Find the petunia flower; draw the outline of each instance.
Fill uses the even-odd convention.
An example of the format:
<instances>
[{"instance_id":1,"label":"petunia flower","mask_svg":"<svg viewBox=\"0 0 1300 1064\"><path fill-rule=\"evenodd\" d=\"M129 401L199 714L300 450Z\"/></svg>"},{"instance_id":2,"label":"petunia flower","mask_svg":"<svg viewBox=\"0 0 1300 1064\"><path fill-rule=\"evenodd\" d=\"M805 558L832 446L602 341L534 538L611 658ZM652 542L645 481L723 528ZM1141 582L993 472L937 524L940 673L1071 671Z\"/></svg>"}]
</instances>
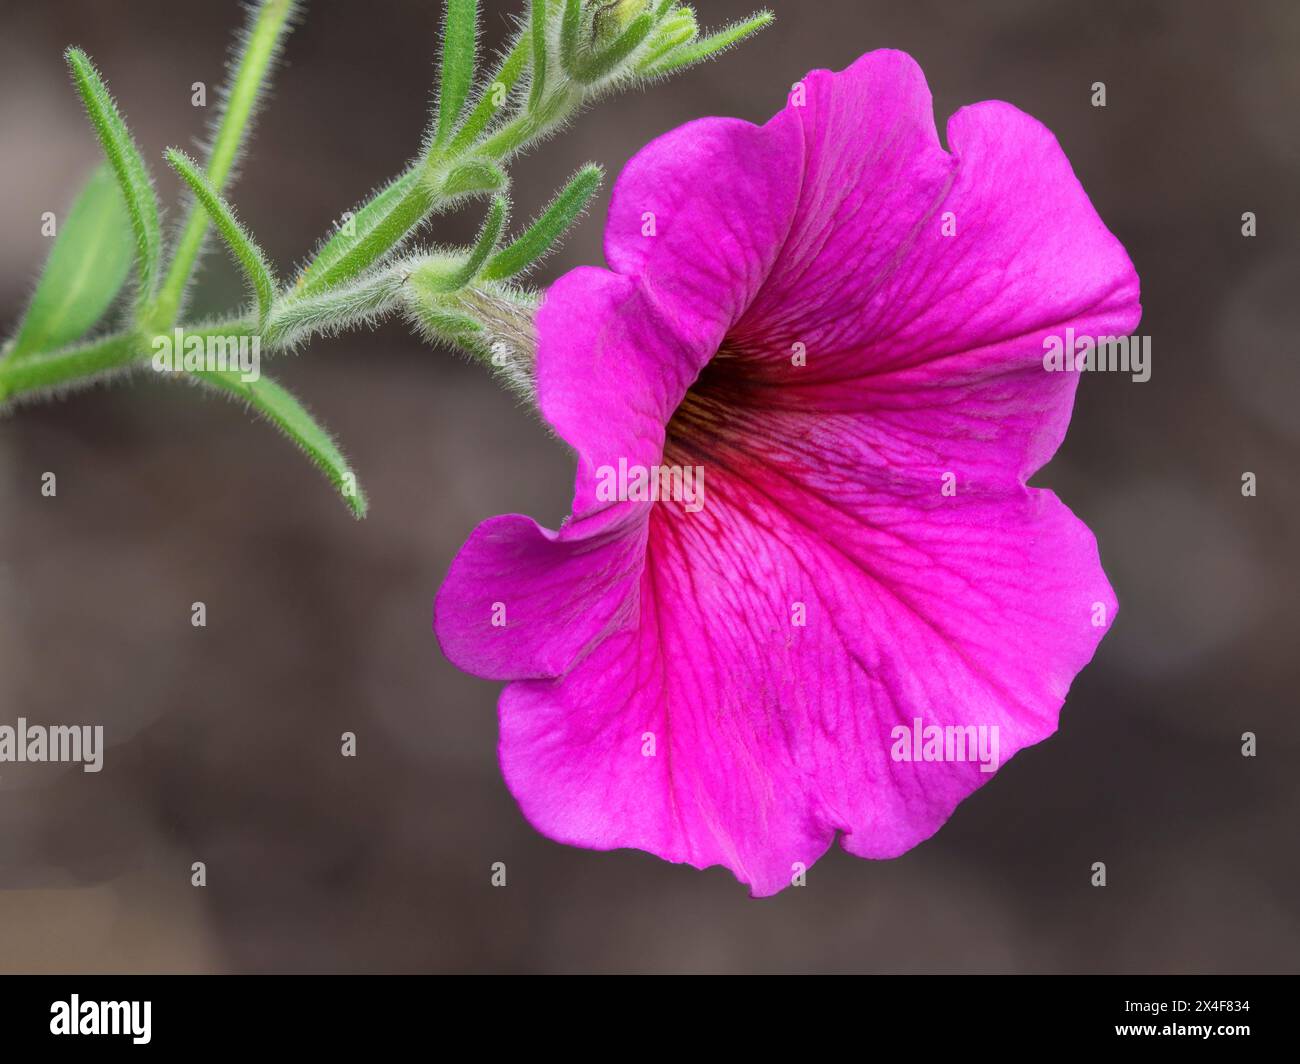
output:
<instances>
[{"instance_id":1,"label":"petunia flower","mask_svg":"<svg viewBox=\"0 0 1300 1064\"><path fill-rule=\"evenodd\" d=\"M435 629L446 656L466 671L509 683L500 698L500 765L527 820L552 840L595 849L632 847L701 868L722 864L761 897L797 881L841 832L844 849L863 858L894 858L931 836L991 773L976 736L995 737L997 763L1053 734L1071 680L1092 657L1117 608L1091 533L1050 491L1025 487L1064 439L1079 374L1047 372L1042 353L1050 337L1128 335L1140 317L1138 278L1123 248L1098 217L1051 132L1006 102L982 102L956 112L940 145L924 74L907 54L877 50L841 72L816 71L795 86L786 107L764 126L718 117L692 122L649 144L625 169L613 194L604 245L610 269L577 268L551 287L538 314L537 389L541 413L578 456L572 515L557 532L516 514L486 520L456 557L435 605ZM610 502L611 470L657 470L704 470L695 508L668 482L653 502L622 472Z\"/></svg>"}]
</instances>

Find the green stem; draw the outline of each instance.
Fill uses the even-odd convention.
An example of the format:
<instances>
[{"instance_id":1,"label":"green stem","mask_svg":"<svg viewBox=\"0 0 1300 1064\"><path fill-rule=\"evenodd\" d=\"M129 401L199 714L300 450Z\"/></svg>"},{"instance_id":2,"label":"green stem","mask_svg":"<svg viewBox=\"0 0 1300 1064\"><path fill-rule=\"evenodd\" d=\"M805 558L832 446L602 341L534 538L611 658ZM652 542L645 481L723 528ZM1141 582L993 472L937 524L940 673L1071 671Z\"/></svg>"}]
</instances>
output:
<instances>
[{"instance_id":1,"label":"green stem","mask_svg":"<svg viewBox=\"0 0 1300 1064\"><path fill-rule=\"evenodd\" d=\"M558 91L547 98L538 111L527 110L519 114L490 135L477 146L477 152L487 158L503 163L530 146L555 126L563 122L575 111L582 101L581 93L572 89Z\"/></svg>"},{"instance_id":2,"label":"green stem","mask_svg":"<svg viewBox=\"0 0 1300 1064\"><path fill-rule=\"evenodd\" d=\"M79 379L86 380L137 361L145 347L134 333L113 335L91 343L62 351L32 356L25 361L0 363L0 402L58 387Z\"/></svg>"},{"instance_id":3,"label":"green stem","mask_svg":"<svg viewBox=\"0 0 1300 1064\"><path fill-rule=\"evenodd\" d=\"M92 342L53 352L32 356L25 360L0 362L0 404L53 389L87 385L100 376L142 362L148 358L152 349L152 335L145 331L131 331L112 334ZM247 321L236 319L198 328L186 327L185 334L192 336L227 336L249 334L251 330Z\"/></svg>"},{"instance_id":4,"label":"green stem","mask_svg":"<svg viewBox=\"0 0 1300 1064\"><path fill-rule=\"evenodd\" d=\"M223 191L246 137L267 72L277 56L284 33L295 6L295 0L264 0L253 19L242 55L227 97L227 103L212 146L206 173L209 184L218 192ZM184 295L209 226L209 216L196 201L191 205L188 218L177 245L166 278L154 304L148 323L155 329L164 329L174 324L180 311Z\"/></svg>"}]
</instances>

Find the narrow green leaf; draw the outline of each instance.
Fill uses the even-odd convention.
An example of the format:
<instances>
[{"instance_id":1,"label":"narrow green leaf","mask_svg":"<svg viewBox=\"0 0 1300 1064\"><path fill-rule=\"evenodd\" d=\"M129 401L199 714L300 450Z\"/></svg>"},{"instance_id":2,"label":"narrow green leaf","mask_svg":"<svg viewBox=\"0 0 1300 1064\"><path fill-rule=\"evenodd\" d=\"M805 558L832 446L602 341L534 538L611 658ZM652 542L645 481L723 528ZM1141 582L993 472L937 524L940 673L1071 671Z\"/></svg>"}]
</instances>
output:
<instances>
[{"instance_id":1,"label":"narrow green leaf","mask_svg":"<svg viewBox=\"0 0 1300 1064\"><path fill-rule=\"evenodd\" d=\"M355 238L350 238L333 260L327 265L312 269L311 281L300 282L297 292L309 294L353 280L393 250L421 224L432 209L435 199L419 169L414 180L402 181L402 187L386 198L383 210L376 212L373 224L368 225L364 233L357 227Z\"/></svg>"},{"instance_id":2,"label":"narrow green leaf","mask_svg":"<svg viewBox=\"0 0 1300 1064\"><path fill-rule=\"evenodd\" d=\"M616 70L646 38L654 25L652 14L646 13L634 19L612 44L602 52L578 60L575 75L579 81L589 84L602 78Z\"/></svg>"},{"instance_id":3,"label":"narrow green leaf","mask_svg":"<svg viewBox=\"0 0 1300 1064\"><path fill-rule=\"evenodd\" d=\"M61 224L39 283L8 357L13 361L33 353L47 352L82 339L106 312L124 283L134 255L131 223L115 176L108 164L102 164L92 175Z\"/></svg>"},{"instance_id":4,"label":"narrow green leaf","mask_svg":"<svg viewBox=\"0 0 1300 1064\"><path fill-rule=\"evenodd\" d=\"M654 32L649 50L638 60L638 68L643 71L655 66L662 57L697 39L699 29L694 12L691 8L681 8L672 12L659 24Z\"/></svg>"},{"instance_id":5,"label":"narrow green leaf","mask_svg":"<svg viewBox=\"0 0 1300 1064\"><path fill-rule=\"evenodd\" d=\"M774 22L774 16L769 12L764 11L747 20L733 24L715 33L685 45L650 63L642 69L641 73L648 77L659 77L686 68L716 55Z\"/></svg>"},{"instance_id":6,"label":"narrow green leaf","mask_svg":"<svg viewBox=\"0 0 1300 1064\"><path fill-rule=\"evenodd\" d=\"M531 267L552 250L569 228L585 210L602 181L603 171L598 165L589 164L580 169L546 209L518 239L492 257L483 273L484 279L494 281L510 278Z\"/></svg>"},{"instance_id":7,"label":"narrow green leaf","mask_svg":"<svg viewBox=\"0 0 1300 1064\"><path fill-rule=\"evenodd\" d=\"M162 246L158 204L148 171L114 102L98 72L83 51L73 48L67 51L66 56L74 81L109 162L118 180L137 243L137 269L139 280L138 305L147 309L156 291Z\"/></svg>"},{"instance_id":8,"label":"narrow green leaf","mask_svg":"<svg viewBox=\"0 0 1300 1064\"><path fill-rule=\"evenodd\" d=\"M529 34L520 34L480 94L478 101L454 138L448 151L449 155L456 156L471 146L483 133L506 106L511 94L527 66L533 48Z\"/></svg>"},{"instance_id":9,"label":"narrow green leaf","mask_svg":"<svg viewBox=\"0 0 1300 1064\"><path fill-rule=\"evenodd\" d=\"M583 16L582 4L581 0L566 0L566 5L562 16L560 45L561 64L565 73L572 77L576 76Z\"/></svg>"},{"instance_id":10,"label":"narrow green leaf","mask_svg":"<svg viewBox=\"0 0 1300 1064\"><path fill-rule=\"evenodd\" d=\"M458 123L472 88L475 71L478 11L477 0L447 0L441 66L437 124L433 147L435 151L447 143Z\"/></svg>"},{"instance_id":11,"label":"narrow green leaf","mask_svg":"<svg viewBox=\"0 0 1300 1064\"><path fill-rule=\"evenodd\" d=\"M346 215L344 220L299 275L294 287L306 287L370 232L422 177L422 166L414 166L387 184L364 204Z\"/></svg>"},{"instance_id":12,"label":"narrow green leaf","mask_svg":"<svg viewBox=\"0 0 1300 1064\"><path fill-rule=\"evenodd\" d=\"M263 416L299 447L336 488L357 518L364 518L369 505L353 471L330 434L292 393L268 377L249 382L243 380L239 370L229 371L197 371L189 374L209 387L245 401L255 411Z\"/></svg>"},{"instance_id":13,"label":"narrow green leaf","mask_svg":"<svg viewBox=\"0 0 1300 1064\"><path fill-rule=\"evenodd\" d=\"M497 196L493 201L484 224L468 256L458 265L449 269L440 264L430 264L421 268L414 274L412 279L418 287L435 294L444 294L459 291L471 283L479 274L498 243L505 223L507 210L505 200Z\"/></svg>"},{"instance_id":14,"label":"narrow green leaf","mask_svg":"<svg viewBox=\"0 0 1300 1064\"><path fill-rule=\"evenodd\" d=\"M165 157L186 183L207 212L245 275L254 293L258 308L258 331L263 329L271 312L275 291L275 283L271 269L261 250L238 221L226 200L210 186L191 159L177 149L168 149Z\"/></svg>"},{"instance_id":15,"label":"narrow green leaf","mask_svg":"<svg viewBox=\"0 0 1300 1064\"><path fill-rule=\"evenodd\" d=\"M533 57L529 106L530 110L535 110L539 107L546 88L548 57L548 0L531 0L531 15L530 24Z\"/></svg>"}]
</instances>

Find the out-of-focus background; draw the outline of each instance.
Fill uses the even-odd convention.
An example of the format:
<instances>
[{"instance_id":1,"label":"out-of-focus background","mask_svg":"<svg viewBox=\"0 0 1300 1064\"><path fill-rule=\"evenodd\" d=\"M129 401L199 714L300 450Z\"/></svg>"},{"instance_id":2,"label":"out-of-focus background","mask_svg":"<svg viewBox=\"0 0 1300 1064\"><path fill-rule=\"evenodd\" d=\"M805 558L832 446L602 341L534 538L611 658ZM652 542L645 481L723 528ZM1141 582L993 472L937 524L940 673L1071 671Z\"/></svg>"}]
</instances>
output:
<instances>
[{"instance_id":1,"label":"out-of-focus background","mask_svg":"<svg viewBox=\"0 0 1300 1064\"><path fill-rule=\"evenodd\" d=\"M239 407L145 376L0 418L0 722L104 723L110 745L100 775L47 765L0 765L0 971L1293 971L1300 967L1297 591L1300 283L1300 5L1293 3L772 0L779 27L719 61L659 87L608 101L516 170L516 217L528 217L582 160L600 160L614 174L651 137L705 112L765 120L810 67L842 67L870 48L902 47L926 69L939 118L982 98L1008 99L1054 129L1104 220L1126 245L1143 280L1144 333L1153 336L1153 379L1140 385L1117 373L1086 376L1068 441L1041 475L1094 530L1123 607L1095 662L1075 681L1056 737L1016 757L930 841L895 862L862 862L835 848L811 871L808 886L759 903L722 868L702 873L631 851L603 854L561 847L531 831L501 781L495 758L497 685L463 676L442 659L430 631L431 600L454 552L479 519L518 510L555 526L570 498L571 459L481 371L392 327L326 341L272 369L339 433L372 497L372 517L358 524L299 455ZM65 210L99 155L59 55L74 42L96 58L149 157L202 136L209 113L190 106L192 82L218 85L241 7L216 0L4 0L0 23L0 323L17 320L45 254L41 212ZM301 259L321 232L415 153L432 90L437 6L432 0L316 1L293 34L233 200L282 270ZM240 280L217 247L203 275L198 308L218 311L241 301ZM600 258L602 203L542 279ZM699 0L708 25L747 13L743 0ZM503 40L515 3L485 2L490 42ZM449 218L438 235L464 240L478 220ZM157 161L159 189L174 204L178 184ZM341 732L357 733L359 757L340 757ZM1258 757L1241 757L1242 732L1258 733ZM1242 472L1258 474L1258 498L1242 498ZM58 497L41 497L43 472L58 473ZM1092 862L1107 863L1108 886L1090 886ZM191 887L191 862L206 862L207 887ZM1258 237L1241 236L1242 212L1257 213ZM189 624L196 600L207 603L207 629ZM507 888L489 882L496 861L508 865ZM1090 105L1095 81L1106 82L1107 107Z\"/></svg>"}]
</instances>

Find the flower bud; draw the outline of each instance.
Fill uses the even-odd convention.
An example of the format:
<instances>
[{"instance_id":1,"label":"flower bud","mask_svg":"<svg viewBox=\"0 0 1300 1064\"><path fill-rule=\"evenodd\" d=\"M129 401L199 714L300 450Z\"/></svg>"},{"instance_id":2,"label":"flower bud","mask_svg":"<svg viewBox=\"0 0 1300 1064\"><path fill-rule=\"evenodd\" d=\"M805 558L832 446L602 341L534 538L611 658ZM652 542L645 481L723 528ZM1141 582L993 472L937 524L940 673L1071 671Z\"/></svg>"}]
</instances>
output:
<instances>
[{"instance_id":1,"label":"flower bud","mask_svg":"<svg viewBox=\"0 0 1300 1064\"><path fill-rule=\"evenodd\" d=\"M650 0L592 0L594 43L598 46L606 44L614 39L650 6Z\"/></svg>"}]
</instances>

